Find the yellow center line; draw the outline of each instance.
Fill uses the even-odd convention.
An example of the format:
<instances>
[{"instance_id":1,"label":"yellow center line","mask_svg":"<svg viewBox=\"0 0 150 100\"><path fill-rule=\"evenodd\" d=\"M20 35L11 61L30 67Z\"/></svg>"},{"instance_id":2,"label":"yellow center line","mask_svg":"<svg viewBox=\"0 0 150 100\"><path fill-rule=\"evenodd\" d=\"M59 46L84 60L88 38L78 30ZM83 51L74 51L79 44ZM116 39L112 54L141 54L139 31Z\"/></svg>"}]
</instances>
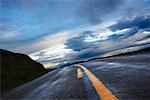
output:
<instances>
[{"instance_id":1,"label":"yellow center line","mask_svg":"<svg viewBox=\"0 0 150 100\"><path fill-rule=\"evenodd\" d=\"M80 68L77 68L77 78L79 79L83 77L83 74Z\"/></svg>"},{"instance_id":2,"label":"yellow center line","mask_svg":"<svg viewBox=\"0 0 150 100\"><path fill-rule=\"evenodd\" d=\"M114 95L112 93L109 89L107 89L105 85L91 72L85 67L82 65L78 64L77 66L78 66L83 69L91 81L93 85L96 90L97 94L100 96L101 100L118 100L118 98Z\"/></svg>"}]
</instances>

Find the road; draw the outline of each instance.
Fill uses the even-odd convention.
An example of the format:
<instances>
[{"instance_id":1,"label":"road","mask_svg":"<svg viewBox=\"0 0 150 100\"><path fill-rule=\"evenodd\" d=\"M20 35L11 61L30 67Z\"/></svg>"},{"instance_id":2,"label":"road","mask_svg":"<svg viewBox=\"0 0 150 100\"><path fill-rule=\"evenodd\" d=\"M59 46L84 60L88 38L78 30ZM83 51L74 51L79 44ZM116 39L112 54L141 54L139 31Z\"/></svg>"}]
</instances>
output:
<instances>
[{"instance_id":1,"label":"road","mask_svg":"<svg viewBox=\"0 0 150 100\"><path fill-rule=\"evenodd\" d=\"M98 99L107 100L115 100L118 98L121 100L150 100L150 55L148 54L137 54L139 55L121 56L108 58L86 62L75 65L73 65L58 69L48 73L45 75L35 80L14 89L2 95L2 99L6 100L10 99L29 100L62 100L78 100L82 99L87 100L100 100Z\"/></svg>"}]
</instances>

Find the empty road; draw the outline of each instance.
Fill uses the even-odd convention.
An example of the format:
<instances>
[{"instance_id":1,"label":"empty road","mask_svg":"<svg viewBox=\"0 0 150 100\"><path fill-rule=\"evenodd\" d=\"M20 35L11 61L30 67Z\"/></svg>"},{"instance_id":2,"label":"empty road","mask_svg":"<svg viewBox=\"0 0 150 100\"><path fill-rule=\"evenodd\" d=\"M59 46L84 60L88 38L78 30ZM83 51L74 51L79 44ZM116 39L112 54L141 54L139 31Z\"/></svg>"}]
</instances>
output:
<instances>
[{"instance_id":1,"label":"empty road","mask_svg":"<svg viewBox=\"0 0 150 100\"><path fill-rule=\"evenodd\" d=\"M123 100L150 100L150 55L147 53L142 53L144 54L130 55L107 58L99 60L95 60L78 64L69 66L52 71L37 79L14 89L2 95L2 99L5 100L17 99L22 100L65 100L63 99L68 100L81 100L79 99L86 100L118 100L116 99Z\"/></svg>"}]
</instances>

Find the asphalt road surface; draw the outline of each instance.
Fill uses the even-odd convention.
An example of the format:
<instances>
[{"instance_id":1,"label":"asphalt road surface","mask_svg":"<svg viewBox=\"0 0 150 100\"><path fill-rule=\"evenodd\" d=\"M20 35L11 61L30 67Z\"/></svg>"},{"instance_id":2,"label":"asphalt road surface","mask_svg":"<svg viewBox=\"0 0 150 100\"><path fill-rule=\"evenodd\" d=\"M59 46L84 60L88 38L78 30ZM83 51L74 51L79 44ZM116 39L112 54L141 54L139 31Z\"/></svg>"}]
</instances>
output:
<instances>
[{"instance_id":1,"label":"asphalt road surface","mask_svg":"<svg viewBox=\"0 0 150 100\"><path fill-rule=\"evenodd\" d=\"M11 99L18 100L72 100L101 100L99 99L106 100L116 100L117 98L120 100L150 100L150 54L146 53L148 54L143 54L113 57L109 58L106 58L102 60L97 60L86 62L76 65L69 66L59 69L53 71L48 73L45 75L35 80L14 89L2 95L2 99L5 100L13 100ZM84 65L84 68L80 67ZM107 99L105 97L111 97Z\"/></svg>"}]
</instances>

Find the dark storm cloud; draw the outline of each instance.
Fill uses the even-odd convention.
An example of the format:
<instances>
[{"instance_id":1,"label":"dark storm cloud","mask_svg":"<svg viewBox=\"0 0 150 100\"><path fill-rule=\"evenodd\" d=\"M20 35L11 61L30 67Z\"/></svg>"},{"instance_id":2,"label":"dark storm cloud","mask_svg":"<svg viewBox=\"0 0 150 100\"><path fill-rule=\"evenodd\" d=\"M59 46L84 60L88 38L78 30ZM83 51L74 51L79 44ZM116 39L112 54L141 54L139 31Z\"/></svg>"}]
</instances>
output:
<instances>
[{"instance_id":1,"label":"dark storm cloud","mask_svg":"<svg viewBox=\"0 0 150 100\"><path fill-rule=\"evenodd\" d=\"M83 0L81 3L81 5L77 11L78 18L79 17L80 17L89 21L90 23L95 24L99 23L101 20L101 18L105 16L105 15L109 15L113 13L119 6L120 5L123 3L123 0Z\"/></svg>"},{"instance_id":2,"label":"dark storm cloud","mask_svg":"<svg viewBox=\"0 0 150 100\"><path fill-rule=\"evenodd\" d=\"M81 50L86 49L90 47L91 47L90 43L87 43L82 40L86 39L84 38L90 35L92 35L91 31L87 31L83 32L81 36L75 37L68 40L67 41L65 44L68 46L66 47L73 49L75 51L83 51Z\"/></svg>"},{"instance_id":3,"label":"dark storm cloud","mask_svg":"<svg viewBox=\"0 0 150 100\"><path fill-rule=\"evenodd\" d=\"M117 24L113 25L109 28L112 28L110 29L114 31L123 29L128 28L135 27L139 29L149 28L150 26L150 16L140 16L136 17L134 20L124 21L118 22Z\"/></svg>"},{"instance_id":4,"label":"dark storm cloud","mask_svg":"<svg viewBox=\"0 0 150 100\"><path fill-rule=\"evenodd\" d=\"M98 38L100 37L96 37L98 36L93 34L95 32L90 31L86 31L82 33L81 34L80 36L68 39L65 44L67 45L67 48L71 49L78 52L83 51L87 49L93 48L92 52L90 49L90 54L91 53L92 53L91 55L100 54L98 53L97 53L96 49L100 47L102 42L109 41L118 42L122 40L123 39L125 39L132 36L138 32L140 30L137 28L132 28L122 34L115 34L115 33L107 37L107 39L103 40L101 40L101 39L95 42L94 41L92 42L86 42L85 40L87 37ZM85 55L90 56L88 55L87 54L89 53L87 50L86 52L83 53L85 54L81 54L81 57ZM103 52L102 50L101 53ZM105 51L107 51L106 49ZM79 56L80 58L80 55Z\"/></svg>"},{"instance_id":5,"label":"dark storm cloud","mask_svg":"<svg viewBox=\"0 0 150 100\"><path fill-rule=\"evenodd\" d=\"M95 32L93 31L86 31L80 34L83 34L79 36L74 38L69 39L66 43L67 47L74 50L75 51L77 51L77 53L72 55L72 60L78 60L95 57L105 53L108 52L115 51L121 49L128 48L141 47L145 45L149 45L150 44L148 41L150 40L148 40L150 36L149 31L150 33L150 17L146 16L139 16L132 20L126 20L122 22L118 22L118 23L111 26L110 29L113 34L106 37L108 38L104 39L101 39L97 41L89 42L88 42L84 40L88 37L91 37L91 39L100 38L102 37L96 37L93 33ZM118 33L117 33L117 31L121 31L122 32ZM125 30L127 31L122 31L120 30ZM146 32L148 33L143 33Z\"/></svg>"},{"instance_id":6,"label":"dark storm cloud","mask_svg":"<svg viewBox=\"0 0 150 100\"><path fill-rule=\"evenodd\" d=\"M80 53L79 54L72 57L72 60L80 60L90 58L95 57L102 54L103 53L97 50L91 49L93 50L86 50Z\"/></svg>"}]
</instances>

